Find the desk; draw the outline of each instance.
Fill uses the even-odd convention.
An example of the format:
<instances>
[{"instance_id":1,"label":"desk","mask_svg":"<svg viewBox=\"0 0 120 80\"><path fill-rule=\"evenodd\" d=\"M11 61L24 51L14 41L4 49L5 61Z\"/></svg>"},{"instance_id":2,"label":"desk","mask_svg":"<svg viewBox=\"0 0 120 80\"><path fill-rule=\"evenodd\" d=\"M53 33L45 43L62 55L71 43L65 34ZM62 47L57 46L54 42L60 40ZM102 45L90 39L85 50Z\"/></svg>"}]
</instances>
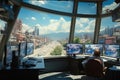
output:
<instances>
[{"instance_id":1,"label":"desk","mask_svg":"<svg viewBox=\"0 0 120 80\"><path fill-rule=\"evenodd\" d=\"M82 70L83 72L82 60L83 62L84 58L69 58L69 65L70 73L74 75L77 75L81 73Z\"/></svg>"},{"instance_id":2,"label":"desk","mask_svg":"<svg viewBox=\"0 0 120 80\"><path fill-rule=\"evenodd\" d=\"M106 72L105 76L105 80L120 80L120 66L115 66L108 68L108 70Z\"/></svg>"},{"instance_id":3,"label":"desk","mask_svg":"<svg viewBox=\"0 0 120 80\"><path fill-rule=\"evenodd\" d=\"M31 67L25 67L22 65L16 68L17 67L11 68L10 67L10 66L5 69L1 70L0 71L0 80L39 80L38 76L39 74L39 70L44 69L45 69L44 63L42 59L41 61L39 60L36 64L35 66Z\"/></svg>"},{"instance_id":4,"label":"desk","mask_svg":"<svg viewBox=\"0 0 120 80\"><path fill-rule=\"evenodd\" d=\"M39 80L38 77L39 72L38 71L40 70L36 69L12 69L10 70L0 70L0 80Z\"/></svg>"}]
</instances>

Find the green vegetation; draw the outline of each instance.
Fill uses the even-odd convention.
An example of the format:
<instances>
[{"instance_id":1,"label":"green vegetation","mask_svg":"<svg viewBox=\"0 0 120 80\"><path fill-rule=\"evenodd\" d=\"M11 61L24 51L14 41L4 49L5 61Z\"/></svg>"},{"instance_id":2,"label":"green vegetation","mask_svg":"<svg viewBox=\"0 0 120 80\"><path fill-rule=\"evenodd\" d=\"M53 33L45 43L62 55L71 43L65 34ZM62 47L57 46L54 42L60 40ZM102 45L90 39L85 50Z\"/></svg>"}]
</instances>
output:
<instances>
[{"instance_id":1,"label":"green vegetation","mask_svg":"<svg viewBox=\"0 0 120 80\"><path fill-rule=\"evenodd\" d=\"M75 37L73 42L76 43L80 43L80 38L79 37Z\"/></svg>"},{"instance_id":2,"label":"green vegetation","mask_svg":"<svg viewBox=\"0 0 120 80\"><path fill-rule=\"evenodd\" d=\"M92 43L91 40L87 40L86 43Z\"/></svg>"},{"instance_id":3,"label":"green vegetation","mask_svg":"<svg viewBox=\"0 0 120 80\"><path fill-rule=\"evenodd\" d=\"M61 55L62 53L62 47L60 46L56 46L54 50L49 54L54 55Z\"/></svg>"}]
</instances>

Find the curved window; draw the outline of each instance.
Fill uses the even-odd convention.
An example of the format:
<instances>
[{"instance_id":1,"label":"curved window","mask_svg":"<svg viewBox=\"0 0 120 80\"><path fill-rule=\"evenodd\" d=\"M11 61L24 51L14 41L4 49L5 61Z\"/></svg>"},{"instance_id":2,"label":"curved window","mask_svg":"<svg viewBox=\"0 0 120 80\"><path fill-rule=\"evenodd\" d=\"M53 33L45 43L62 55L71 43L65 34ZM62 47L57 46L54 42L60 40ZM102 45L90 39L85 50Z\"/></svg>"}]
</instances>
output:
<instances>
[{"instance_id":1,"label":"curved window","mask_svg":"<svg viewBox=\"0 0 120 80\"><path fill-rule=\"evenodd\" d=\"M78 10L77 13L80 14L96 14L96 3L84 2L79 2L78 6Z\"/></svg>"},{"instance_id":2,"label":"curved window","mask_svg":"<svg viewBox=\"0 0 120 80\"><path fill-rule=\"evenodd\" d=\"M16 20L17 25L14 25L14 28L12 33L16 33L22 36L22 38L12 35L16 38L18 42L24 42L22 41L29 42L33 42L34 44L34 55L40 55L45 57L56 56L62 56L66 55L66 51L65 53L63 45L64 46L67 42L68 44L69 34L70 28L71 18L67 16L56 15L42 12L39 12L31 10L25 8L21 8L20 13L19 13L17 21ZM15 30L17 29L18 31ZM16 27L18 28L15 28Z\"/></svg>"},{"instance_id":3,"label":"curved window","mask_svg":"<svg viewBox=\"0 0 120 80\"><path fill-rule=\"evenodd\" d=\"M102 18L100 31L99 38L99 43L106 44L113 44L120 43L120 22L112 22L112 17L105 17L107 18Z\"/></svg>"},{"instance_id":4,"label":"curved window","mask_svg":"<svg viewBox=\"0 0 120 80\"><path fill-rule=\"evenodd\" d=\"M67 1L61 0L63 1L53 0L38 0L40 1L36 0L25 0L23 1L34 5L35 5L45 8L58 11L67 12L72 13L73 7L73 1Z\"/></svg>"},{"instance_id":5,"label":"curved window","mask_svg":"<svg viewBox=\"0 0 120 80\"><path fill-rule=\"evenodd\" d=\"M93 41L94 33L95 23L95 19L91 18L77 18L76 21L75 30L74 37L74 41L76 37L77 38L79 39L79 43L92 43Z\"/></svg>"}]
</instances>

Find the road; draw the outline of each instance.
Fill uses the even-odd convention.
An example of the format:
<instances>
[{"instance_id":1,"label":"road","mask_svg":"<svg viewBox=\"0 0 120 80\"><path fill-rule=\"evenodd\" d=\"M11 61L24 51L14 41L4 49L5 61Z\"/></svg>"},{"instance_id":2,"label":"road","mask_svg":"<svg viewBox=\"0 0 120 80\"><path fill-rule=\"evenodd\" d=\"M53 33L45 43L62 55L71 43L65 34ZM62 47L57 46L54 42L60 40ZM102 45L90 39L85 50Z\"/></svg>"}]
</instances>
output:
<instances>
[{"instance_id":1,"label":"road","mask_svg":"<svg viewBox=\"0 0 120 80\"><path fill-rule=\"evenodd\" d=\"M34 50L34 54L30 55L33 56L42 56L47 57L54 56L49 54L51 53L49 52L52 52L56 46L63 46L57 41L53 41L51 42L50 42L47 44L41 46L41 47ZM61 56L66 54L65 53L65 52L64 49Z\"/></svg>"}]
</instances>

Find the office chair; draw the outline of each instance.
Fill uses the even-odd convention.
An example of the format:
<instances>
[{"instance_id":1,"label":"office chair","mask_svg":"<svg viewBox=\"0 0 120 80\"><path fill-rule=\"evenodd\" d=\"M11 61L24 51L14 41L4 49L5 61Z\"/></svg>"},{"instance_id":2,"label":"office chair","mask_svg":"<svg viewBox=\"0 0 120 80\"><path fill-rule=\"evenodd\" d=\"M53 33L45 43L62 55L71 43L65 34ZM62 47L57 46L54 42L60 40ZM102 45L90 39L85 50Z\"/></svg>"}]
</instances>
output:
<instances>
[{"instance_id":1,"label":"office chair","mask_svg":"<svg viewBox=\"0 0 120 80\"><path fill-rule=\"evenodd\" d=\"M85 76L80 80L101 80L103 77L104 76L103 71L103 67L102 62L98 59L92 59L88 60L88 61L85 65L85 70L86 76Z\"/></svg>"}]
</instances>

